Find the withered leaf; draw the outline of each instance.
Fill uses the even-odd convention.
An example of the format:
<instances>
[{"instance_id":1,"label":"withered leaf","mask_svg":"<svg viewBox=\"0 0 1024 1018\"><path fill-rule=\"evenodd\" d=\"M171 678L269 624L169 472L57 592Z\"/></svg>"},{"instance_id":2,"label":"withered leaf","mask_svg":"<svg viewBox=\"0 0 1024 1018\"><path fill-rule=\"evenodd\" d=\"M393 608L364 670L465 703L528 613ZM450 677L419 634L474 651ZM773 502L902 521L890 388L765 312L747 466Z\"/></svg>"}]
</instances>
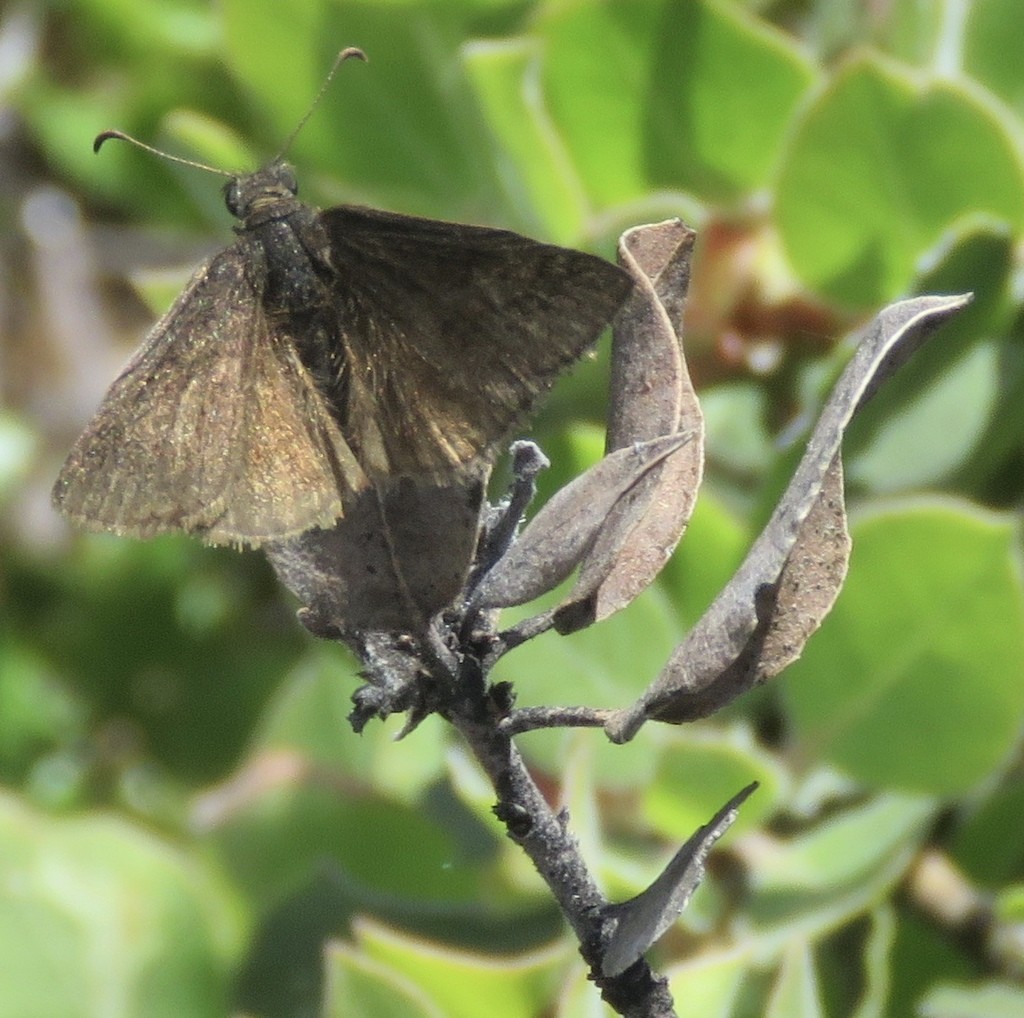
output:
<instances>
[{"instance_id":1,"label":"withered leaf","mask_svg":"<svg viewBox=\"0 0 1024 1018\"><path fill-rule=\"evenodd\" d=\"M547 502L528 525L518 540L482 581L474 597L474 603L481 608L506 607L525 603L552 589L570 574L592 543L608 513L649 471L684 447L690 440L688 435L677 434L662 437L619 450L607 456L564 487Z\"/></svg>"},{"instance_id":2,"label":"withered leaf","mask_svg":"<svg viewBox=\"0 0 1024 1018\"><path fill-rule=\"evenodd\" d=\"M842 504L834 492L841 479L840 466L833 467L847 423L883 382L933 331L969 301L969 296L921 297L897 303L883 310L864 334L853 358L839 379L823 409L796 472L769 521L734 576L670 658L658 677L634 705L613 715L605 729L612 741L628 741L648 718L677 723L708 715L800 654L805 641L835 600L828 586L845 567L845 522L837 523ZM815 581L827 576L820 595L810 598L808 626L798 626L790 616L800 605L780 603L780 596L800 599L804 585ZM783 583L784 571L800 543L788 583ZM820 533L801 534L805 526L822 528ZM817 504L817 514L807 522Z\"/></svg>"},{"instance_id":3,"label":"withered leaf","mask_svg":"<svg viewBox=\"0 0 1024 1018\"><path fill-rule=\"evenodd\" d=\"M610 406L607 444L609 452L662 435L684 432L692 436L686 447L650 471L610 510L595 541L583 559L575 587L553 614L555 627L564 634L603 619L626 606L653 581L675 549L692 514L703 470L704 418L684 360L681 339L682 315L696 234L677 219L625 232L619 243L619 262L635 281L631 296L618 316L613 333Z\"/></svg>"},{"instance_id":4,"label":"withered leaf","mask_svg":"<svg viewBox=\"0 0 1024 1018\"><path fill-rule=\"evenodd\" d=\"M633 289L617 320L613 334L610 371L610 400L607 431L607 451L676 432L684 419L689 428L696 426L700 418L699 407L683 407L684 402L695 402L681 346L682 310L688 290L695 232L676 218L665 222L633 228L622 235L618 247L618 262L633 280ZM695 408L697 421L691 418Z\"/></svg>"},{"instance_id":5,"label":"withered leaf","mask_svg":"<svg viewBox=\"0 0 1024 1018\"><path fill-rule=\"evenodd\" d=\"M824 478L821 491L797 530L793 546L774 583L765 583L754 591L753 611L758 622L731 662L704 689L690 691L666 706L655 716L662 721L684 721L709 715L753 687L773 677L800 656L805 645L834 605L846 576L851 546L846 517L841 456L836 455ZM682 659L679 651L672 662Z\"/></svg>"},{"instance_id":6,"label":"withered leaf","mask_svg":"<svg viewBox=\"0 0 1024 1018\"><path fill-rule=\"evenodd\" d=\"M602 964L602 974L609 977L622 973L664 934L686 907L692 895L704 877L704 863L711 848L736 820L739 808L759 785L755 781L739 792L685 843L654 882L645 891L626 902L609 907L608 914L616 918L617 924L607 944Z\"/></svg>"},{"instance_id":7,"label":"withered leaf","mask_svg":"<svg viewBox=\"0 0 1024 1018\"><path fill-rule=\"evenodd\" d=\"M807 641L831 610L845 580L852 542L848 531L841 455L836 454L825 476L821 490L799 530L791 551L781 571L774 595L774 604L757 657L755 674L740 677L739 693L777 674L799 657Z\"/></svg>"}]
</instances>

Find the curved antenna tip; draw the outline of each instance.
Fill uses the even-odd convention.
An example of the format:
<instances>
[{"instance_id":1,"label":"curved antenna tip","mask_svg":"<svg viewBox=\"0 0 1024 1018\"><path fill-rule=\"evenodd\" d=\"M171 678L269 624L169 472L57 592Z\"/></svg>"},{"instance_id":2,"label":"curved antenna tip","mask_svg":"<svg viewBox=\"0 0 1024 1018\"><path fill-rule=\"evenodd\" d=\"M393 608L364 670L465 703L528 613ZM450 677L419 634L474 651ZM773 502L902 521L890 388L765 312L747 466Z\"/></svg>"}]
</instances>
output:
<instances>
[{"instance_id":1,"label":"curved antenna tip","mask_svg":"<svg viewBox=\"0 0 1024 1018\"><path fill-rule=\"evenodd\" d=\"M342 63L352 57L368 63L367 55L359 47L346 47L338 53L321 87L304 115L288 137L277 156L275 161L283 159L300 131L309 119L323 97L335 74Z\"/></svg>"},{"instance_id":2,"label":"curved antenna tip","mask_svg":"<svg viewBox=\"0 0 1024 1018\"><path fill-rule=\"evenodd\" d=\"M121 140L169 161L194 168L203 170L231 178L234 174L200 162L169 154L145 143L119 130L106 130L95 137L93 144L93 153L98 153L105 142L112 139Z\"/></svg>"},{"instance_id":3,"label":"curved antenna tip","mask_svg":"<svg viewBox=\"0 0 1024 1018\"><path fill-rule=\"evenodd\" d=\"M111 139L129 140L123 133L117 130L107 130L98 134L94 140L92 148L94 153L98 153L105 142Z\"/></svg>"}]
</instances>

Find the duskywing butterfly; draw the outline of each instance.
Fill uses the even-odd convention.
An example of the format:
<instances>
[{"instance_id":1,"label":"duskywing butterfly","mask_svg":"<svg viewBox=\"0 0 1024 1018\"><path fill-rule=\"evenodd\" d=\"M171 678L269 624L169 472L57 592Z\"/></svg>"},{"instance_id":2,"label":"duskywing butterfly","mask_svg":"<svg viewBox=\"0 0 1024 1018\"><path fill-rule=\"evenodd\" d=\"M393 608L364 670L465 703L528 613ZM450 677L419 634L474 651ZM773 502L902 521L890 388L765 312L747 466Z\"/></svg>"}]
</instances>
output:
<instances>
[{"instance_id":1,"label":"duskywing butterfly","mask_svg":"<svg viewBox=\"0 0 1024 1018\"><path fill-rule=\"evenodd\" d=\"M201 267L113 384L69 456L53 489L53 504L76 525L138 537L183 530L211 543L262 544L335 523L355 494L383 480L404 476L442 484L495 455L502 441L564 368L591 345L624 301L632 285L624 272L600 258L527 239L511 232L442 222L346 205L319 212L298 201L294 170L279 158L254 174L231 177L224 191L228 210L241 221L236 241ZM109 131L96 139L96 150L109 137L131 138Z\"/></svg>"}]
</instances>

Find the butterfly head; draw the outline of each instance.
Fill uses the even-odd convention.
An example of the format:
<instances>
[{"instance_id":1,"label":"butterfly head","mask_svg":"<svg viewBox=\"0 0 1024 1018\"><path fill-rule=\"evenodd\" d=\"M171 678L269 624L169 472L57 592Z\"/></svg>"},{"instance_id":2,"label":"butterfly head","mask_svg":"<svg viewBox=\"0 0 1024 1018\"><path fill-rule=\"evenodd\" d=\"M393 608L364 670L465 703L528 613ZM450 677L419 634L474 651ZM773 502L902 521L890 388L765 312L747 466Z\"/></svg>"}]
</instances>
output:
<instances>
[{"instance_id":1,"label":"butterfly head","mask_svg":"<svg viewBox=\"0 0 1024 1018\"><path fill-rule=\"evenodd\" d=\"M224 189L225 201L229 212L236 218L244 220L256 212L294 198L298 189L296 176L292 165L282 161L277 161L251 174L230 178Z\"/></svg>"}]
</instances>

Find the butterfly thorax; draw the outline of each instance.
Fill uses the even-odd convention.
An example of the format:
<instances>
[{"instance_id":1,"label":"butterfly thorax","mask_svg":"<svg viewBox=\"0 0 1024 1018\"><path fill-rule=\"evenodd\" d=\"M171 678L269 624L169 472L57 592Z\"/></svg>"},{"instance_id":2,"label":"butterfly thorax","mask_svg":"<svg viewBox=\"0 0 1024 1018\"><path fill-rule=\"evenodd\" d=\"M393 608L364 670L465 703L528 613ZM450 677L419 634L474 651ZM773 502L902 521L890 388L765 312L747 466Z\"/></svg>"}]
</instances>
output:
<instances>
[{"instance_id":1,"label":"butterfly thorax","mask_svg":"<svg viewBox=\"0 0 1024 1018\"><path fill-rule=\"evenodd\" d=\"M255 259L263 263L266 272L262 295L265 308L270 315L289 316L308 313L329 301L327 256L329 241L318 220L318 213L297 198L297 184L293 168L285 162L275 162L252 174L232 178L224 189L227 209L242 222L236 231Z\"/></svg>"}]
</instances>

